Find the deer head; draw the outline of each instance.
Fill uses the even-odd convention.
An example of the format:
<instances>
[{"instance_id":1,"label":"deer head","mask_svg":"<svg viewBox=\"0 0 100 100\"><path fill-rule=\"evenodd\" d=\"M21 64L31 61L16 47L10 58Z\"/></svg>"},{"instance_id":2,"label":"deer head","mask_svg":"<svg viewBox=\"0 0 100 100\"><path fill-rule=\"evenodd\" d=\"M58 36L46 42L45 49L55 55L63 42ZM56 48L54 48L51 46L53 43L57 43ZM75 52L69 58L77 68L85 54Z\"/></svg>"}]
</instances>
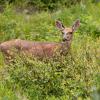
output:
<instances>
[{"instance_id":1,"label":"deer head","mask_svg":"<svg viewBox=\"0 0 100 100\"><path fill-rule=\"evenodd\" d=\"M76 20L72 26L70 27L69 28L64 26L61 21L56 21L56 26L62 33L62 38L63 42L70 41L72 40L73 34L80 25L80 20Z\"/></svg>"}]
</instances>

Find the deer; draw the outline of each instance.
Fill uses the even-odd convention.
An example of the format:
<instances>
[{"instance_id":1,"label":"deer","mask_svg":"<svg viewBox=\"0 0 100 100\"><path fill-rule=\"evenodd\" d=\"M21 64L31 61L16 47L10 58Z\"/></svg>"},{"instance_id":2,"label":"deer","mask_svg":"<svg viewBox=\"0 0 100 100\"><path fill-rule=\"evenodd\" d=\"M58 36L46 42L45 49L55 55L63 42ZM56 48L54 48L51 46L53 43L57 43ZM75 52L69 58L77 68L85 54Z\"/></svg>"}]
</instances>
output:
<instances>
[{"instance_id":1,"label":"deer","mask_svg":"<svg viewBox=\"0 0 100 100\"><path fill-rule=\"evenodd\" d=\"M57 28L62 34L62 41L60 42L43 42L31 41L19 39L15 39L4 42L0 44L0 51L4 54L6 55L4 56L12 56L14 52L12 50L14 47L17 51L18 52L23 53L27 55L31 54L32 56L39 57L53 57L56 53L57 51L60 55L64 55L67 54L70 48L73 37L73 35L76 30L80 25L80 21L78 18L71 27L65 27L60 20L55 21L55 24Z\"/></svg>"}]
</instances>

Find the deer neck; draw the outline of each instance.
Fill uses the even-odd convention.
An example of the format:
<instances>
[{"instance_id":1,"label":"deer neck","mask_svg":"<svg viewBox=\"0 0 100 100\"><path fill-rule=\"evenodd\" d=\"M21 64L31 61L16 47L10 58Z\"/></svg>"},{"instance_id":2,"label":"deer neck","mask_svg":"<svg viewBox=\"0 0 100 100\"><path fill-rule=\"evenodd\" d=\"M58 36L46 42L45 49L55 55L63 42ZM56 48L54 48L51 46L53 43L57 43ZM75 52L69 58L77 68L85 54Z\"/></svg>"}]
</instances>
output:
<instances>
[{"instance_id":1,"label":"deer neck","mask_svg":"<svg viewBox=\"0 0 100 100\"><path fill-rule=\"evenodd\" d=\"M65 41L61 43L61 54L65 55L66 54L67 54L71 44L71 40L67 41Z\"/></svg>"}]
</instances>

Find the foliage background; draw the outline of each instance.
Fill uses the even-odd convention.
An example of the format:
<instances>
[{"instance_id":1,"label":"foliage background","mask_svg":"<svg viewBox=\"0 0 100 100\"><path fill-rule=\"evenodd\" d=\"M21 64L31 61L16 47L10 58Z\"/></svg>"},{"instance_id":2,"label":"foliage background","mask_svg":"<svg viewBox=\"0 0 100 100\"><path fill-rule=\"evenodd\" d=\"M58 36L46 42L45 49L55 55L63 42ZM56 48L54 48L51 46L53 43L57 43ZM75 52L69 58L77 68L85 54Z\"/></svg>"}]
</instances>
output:
<instances>
[{"instance_id":1,"label":"foliage background","mask_svg":"<svg viewBox=\"0 0 100 100\"><path fill-rule=\"evenodd\" d=\"M100 5L99 0L42 0L0 0L1 8L0 6L1 11L0 16L0 42L2 42L13 39L18 38L35 41L47 41L56 42L61 41L61 34L55 26L55 20L59 19L67 26L71 26L76 19L80 19L81 24L79 29L75 32L73 40L70 51L67 56L63 56L52 59L45 59L42 61L38 60L35 58L19 57L16 53L15 57L14 62L7 65L4 63L4 56L0 52L0 99L15 100L42 100L40 99L49 100L71 100L75 99L82 100L99 100L100 96L100 9L99 11Z\"/></svg>"}]
</instances>

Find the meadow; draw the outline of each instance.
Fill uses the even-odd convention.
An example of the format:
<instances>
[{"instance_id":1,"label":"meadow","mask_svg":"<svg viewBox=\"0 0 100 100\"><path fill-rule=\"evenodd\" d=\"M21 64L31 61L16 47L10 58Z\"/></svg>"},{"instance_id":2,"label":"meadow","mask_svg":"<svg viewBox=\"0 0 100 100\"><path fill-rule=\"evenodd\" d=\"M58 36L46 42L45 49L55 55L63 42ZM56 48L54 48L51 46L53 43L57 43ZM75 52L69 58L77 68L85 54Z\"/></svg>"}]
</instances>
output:
<instances>
[{"instance_id":1,"label":"meadow","mask_svg":"<svg viewBox=\"0 0 100 100\"><path fill-rule=\"evenodd\" d=\"M0 13L0 43L9 40L17 38L23 39L27 40L38 41L60 42L62 38L61 39L61 34L57 29L55 26L55 21L58 19L62 20L63 24L67 26L71 26L76 19L80 19L80 28L75 32L72 43L71 48L69 52L66 56L63 56L52 59L46 59L42 60L42 61L35 58L21 57L20 58L17 54L15 60L14 58L14 63L11 63L7 65L4 61L4 57L2 53L0 53L0 100L100 100L100 12L99 7L100 9L100 4L94 4L90 3L86 5L80 4L81 5L78 4L69 8L65 8L65 7L58 10L52 12L48 11L45 11L35 12L31 14L28 14L25 12L20 13L15 11L13 6L11 5L6 5L4 12Z\"/></svg>"}]
</instances>

